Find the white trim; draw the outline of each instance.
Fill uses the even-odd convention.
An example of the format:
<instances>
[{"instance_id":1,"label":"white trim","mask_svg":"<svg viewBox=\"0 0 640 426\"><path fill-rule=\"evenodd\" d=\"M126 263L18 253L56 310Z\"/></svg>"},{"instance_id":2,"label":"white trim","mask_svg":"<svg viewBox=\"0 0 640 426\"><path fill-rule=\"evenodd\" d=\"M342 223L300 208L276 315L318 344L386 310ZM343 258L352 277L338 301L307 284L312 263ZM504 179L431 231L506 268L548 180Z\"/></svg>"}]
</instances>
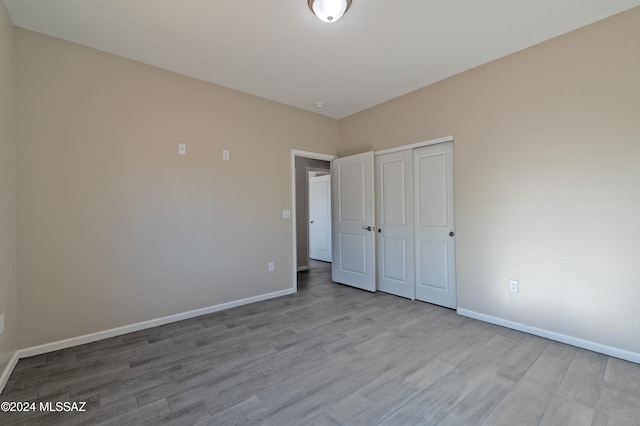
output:
<instances>
[{"instance_id":1,"label":"white trim","mask_svg":"<svg viewBox=\"0 0 640 426\"><path fill-rule=\"evenodd\" d=\"M308 266L303 266L297 267L297 270L298 272L307 271L309 270L309 266L307 265Z\"/></svg>"},{"instance_id":2,"label":"white trim","mask_svg":"<svg viewBox=\"0 0 640 426\"><path fill-rule=\"evenodd\" d=\"M293 157L297 156L302 157L320 160L329 161L330 161L336 158L336 156L334 155L311 152L293 149L291 151ZM295 162L294 165L295 167Z\"/></svg>"},{"instance_id":3,"label":"white trim","mask_svg":"<svg viewBox=\"0 0 640 426\"><path fill-rule=\"evenodd\" d=\"M292 149L291 152L291 189L292 195L291 199L292 204L291 209L292 213L291 217L292 227L292 258L293 256L292 265L292 289L294 293L297 292L297 274L298 270L297 265L297 241L296 218L297 214L296 209L296 189L295 166L295 157L301 157L327 161L331 161L335 159L335 155L317 153Z\"/></svg>"},{"instance_id":4,"label":"white trim","mask_svg":"<svg viewBox=\"0 0 640 426\"><path fill-rule=\"evenodd\" d=\"M374 151L374 155L380 155L412 149L419 148L425 146L441 143L447 142L454 141L454 136L452 135L447 136L430 140L402 146L385 149L384 150Z\"/></svg>"},{"instance_id":5,"label":"white trim","mask_svg":"<svg viewBox=\"0 0 640 426\"><path fill-rule=\"evenodd\" d=\"M581 348L604 354L610 356L636 363L640 363L640 354L622 349L605 345L595 342L564 334L548 330L530 326L501 318L488 315L472 311L466 309L458 308L457 313L463 316L498 325L542 337Z\"/></svg>"},{"instance_id":6,"label":"white trim","mask_svg":"<svg viewBox=\"0 0 640 426\"><path fill-rule=\"evenodd\" d=\"M0 394L2 394L3 390L19 359L18 351L15 351L9 362L2 373L0 377Z\"/></svg>"},{"instance_id":7,"label":"white trim","mask_svg":"<svg viewBox=\"0 0 640 426\"><path fill-rule=\"evenodd\" d=\"M28 348L18 350L18 358L25 358L75 346L93 342L138 331L171 323L200 316L248 304L296 293L291 289L286 289L280 291L264 294L208 307L168 316L156 319L133 324L93 333L62 340Z\"/></svg>"}]
</instances>

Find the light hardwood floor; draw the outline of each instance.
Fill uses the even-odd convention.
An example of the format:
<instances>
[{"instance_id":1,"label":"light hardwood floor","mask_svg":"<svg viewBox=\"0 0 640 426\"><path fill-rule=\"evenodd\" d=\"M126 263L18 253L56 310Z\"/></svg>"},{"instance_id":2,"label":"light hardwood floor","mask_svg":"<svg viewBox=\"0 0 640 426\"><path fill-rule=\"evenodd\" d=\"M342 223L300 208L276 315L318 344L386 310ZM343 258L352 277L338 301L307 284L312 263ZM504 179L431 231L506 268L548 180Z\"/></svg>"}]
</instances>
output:
<instances>
[{"instance_id":1,"label":"light hardwood floor","mask_svg":"<svg viewBox=\"0 0 640 426\"><path fill-rule=\"evenodd\" d=\"M300 274L299 293L19 361L0 400L5 401L87 401L86 413L0 413L0 424L172 424L359 425L439 424L444 425L640 425L640 365L632 363L463 317L451 310L381 293L370 293L331 283L329 265L314 261L311 272Z\"/></svg>"}]
</instances>

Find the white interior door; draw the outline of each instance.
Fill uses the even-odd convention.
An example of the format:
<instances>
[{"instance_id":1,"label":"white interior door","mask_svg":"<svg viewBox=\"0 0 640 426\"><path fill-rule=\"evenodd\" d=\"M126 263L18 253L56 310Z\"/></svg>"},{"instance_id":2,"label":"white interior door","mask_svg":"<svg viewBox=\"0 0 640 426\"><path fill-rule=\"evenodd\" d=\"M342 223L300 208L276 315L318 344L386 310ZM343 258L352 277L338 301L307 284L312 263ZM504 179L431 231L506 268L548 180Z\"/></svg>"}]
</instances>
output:
<instances>
[{"instance_id":1,"label":"white interior door","mask_svg":"<svg viewBox=\"0 0 640 426\"><path fill-rule=\"evenodd\" d=\"M334 221L333 226L333 262L332 273L334 281L370 291L376 291L375 270L374 165L373 151L365 153L333 160L332 172Z\"/></svg>"},{"instance_id":2,"label":"white interior door","mask_svg":"<svg viewBox=\"0 0 640 426\"><path fill-rule=\"evenodd\" d=\"M415 218L416 289L416 299L451 308L456 308L455 246L454 231L453 167L453 142L449 142L414 149Z\"/></svg>"},{"instance_id":3,"label":"white interior door","mask_svg":"<svg viewBox=\"0 0 640 426\"><path fill-rule=\"evenodd\" d=\"M309 258L328 262L332 262L331 231L331 178L329 174L324 176L310 177L309 182L309 254Z\"/></svg>"},{"instance_id":4,"label":"white interior door","mask_svg":"<svg viewBox=\"0 0 640 426\"><path fill-rule=\"evenodd\" d=\"M375 160L377 219L377 255L378 259L377 274L378 290L412 299L415 297L414 238L414 196L413 149L376 156Z\"/></svg>"}]
</instances>

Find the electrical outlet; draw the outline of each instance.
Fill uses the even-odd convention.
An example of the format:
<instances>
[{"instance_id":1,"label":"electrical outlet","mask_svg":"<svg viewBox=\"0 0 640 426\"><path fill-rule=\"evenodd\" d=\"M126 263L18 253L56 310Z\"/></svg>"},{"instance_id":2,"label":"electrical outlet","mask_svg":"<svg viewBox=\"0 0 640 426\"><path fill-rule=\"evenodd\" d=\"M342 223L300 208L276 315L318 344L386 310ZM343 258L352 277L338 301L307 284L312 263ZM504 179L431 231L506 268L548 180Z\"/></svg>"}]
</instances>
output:
<instances>
[{"instance_id":1,"label":"electrical outlet","mask_svg":"<svg viewBox=\"0 0 640 426\"><path fill-rule=\"evenodd\" d=\"M511 292L518 293L519 291L519 284L517 280L509 280L509 288Z\"/></svg>"},{"instance_id":2,"label":"electrical outlet","mask_svg":"<svg viewBox=\"0 0 640 426\"><path fill-rule=\"evenodd\" d=\"M0 315L0 333L1 335L4 331L4 314Z\"/></svg>"},{"instance_id":3,"label":"electrical outlet","mask_svg":"<svg viewBox=\"0 0 640 426\"><path fill-rule=\"evenodd\" d=\"M268 270L269 272L273 272L275 269L274 262L269 262L268 265Z\"/></svg>"}]
</instances>

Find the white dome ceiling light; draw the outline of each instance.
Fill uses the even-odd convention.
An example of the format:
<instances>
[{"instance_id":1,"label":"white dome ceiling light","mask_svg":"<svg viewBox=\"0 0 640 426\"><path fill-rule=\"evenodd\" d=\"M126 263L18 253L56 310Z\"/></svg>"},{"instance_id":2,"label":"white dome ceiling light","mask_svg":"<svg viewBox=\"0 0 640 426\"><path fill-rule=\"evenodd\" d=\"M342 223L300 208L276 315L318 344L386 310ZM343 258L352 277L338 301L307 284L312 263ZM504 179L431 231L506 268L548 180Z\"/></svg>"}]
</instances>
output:
<instances>
[{"instance_id":1,"label":"white dome ceiling light","mask_svg":"<svg viewBox=\"0 0 640 426\"><path fill-rule=\"evenodd\" d=\"M330 23L339 20L349 8L352 2L351 0L308 0L308 6L320 20Z\"/></svg>"}]
</instances>

